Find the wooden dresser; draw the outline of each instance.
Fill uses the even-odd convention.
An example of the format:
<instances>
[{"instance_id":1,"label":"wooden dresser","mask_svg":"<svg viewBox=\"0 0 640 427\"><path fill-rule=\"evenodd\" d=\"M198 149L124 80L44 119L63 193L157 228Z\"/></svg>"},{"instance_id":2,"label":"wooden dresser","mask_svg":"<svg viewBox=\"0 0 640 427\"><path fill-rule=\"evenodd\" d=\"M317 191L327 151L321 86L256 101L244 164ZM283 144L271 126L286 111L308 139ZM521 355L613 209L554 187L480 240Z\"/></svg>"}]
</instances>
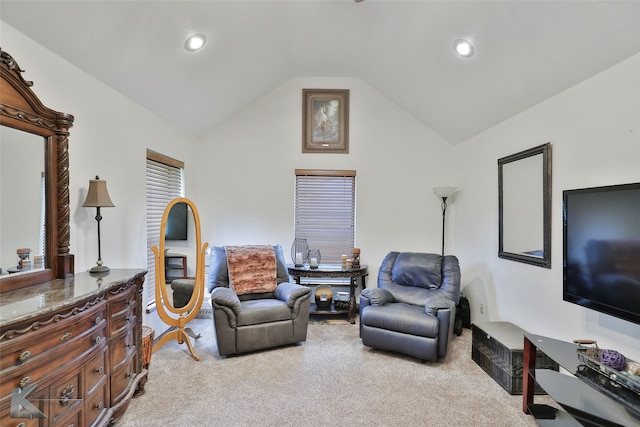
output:
<instances>
[{"instance_id":1,"label":"wooden dresser","mask_svg":"<svg viewBox=\"0 0 640 427\"><path fill-rule=\"evenodd\" d=\"M102 426L115 423L121 416L135 393L142 392L147 373L142 364L141 292L146 270L113 269L108 275L100 278L84 273L0 294L0 426ZM29 413L35 411L28 405L17 405L21 398L25 399L42 413L45 417L29 419Z\"/></svg>"}]
</instances>

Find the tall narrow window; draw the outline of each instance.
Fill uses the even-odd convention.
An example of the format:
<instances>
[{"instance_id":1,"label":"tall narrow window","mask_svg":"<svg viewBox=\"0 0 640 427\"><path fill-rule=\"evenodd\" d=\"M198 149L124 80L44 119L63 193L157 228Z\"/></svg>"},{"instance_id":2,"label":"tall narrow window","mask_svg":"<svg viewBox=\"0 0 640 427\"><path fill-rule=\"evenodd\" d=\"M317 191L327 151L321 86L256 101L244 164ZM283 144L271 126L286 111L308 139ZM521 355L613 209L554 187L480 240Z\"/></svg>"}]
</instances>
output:
<instances>
[{"instance_id":1,"label":"tall narrow window","mask_svg":"<svg viewBox=\"0 0 640 427\"><path fill-rule=\"evenodd\" d=\"M355 241L355 170L320 170L296 169L295 200L295 238L306 238L310 249L320 249L322 263L341 263L341 254L351 254Z\"/></svg>"},{"instance_id":2,"label":"tall narrow window","mask_svg":"<svg viewBox=\"0 0 640 427\"><path fill-rule=\"evenodd\" d=\"M146 199L147 221L147 275L143 298L147 305L155 303L155 258L150 246L160 246L160 231L162 219L165 208L170 201L178 197L184 197L184 182L183 175L184 163L147 149L146 174Z\"/></svg>"}]
</instances>

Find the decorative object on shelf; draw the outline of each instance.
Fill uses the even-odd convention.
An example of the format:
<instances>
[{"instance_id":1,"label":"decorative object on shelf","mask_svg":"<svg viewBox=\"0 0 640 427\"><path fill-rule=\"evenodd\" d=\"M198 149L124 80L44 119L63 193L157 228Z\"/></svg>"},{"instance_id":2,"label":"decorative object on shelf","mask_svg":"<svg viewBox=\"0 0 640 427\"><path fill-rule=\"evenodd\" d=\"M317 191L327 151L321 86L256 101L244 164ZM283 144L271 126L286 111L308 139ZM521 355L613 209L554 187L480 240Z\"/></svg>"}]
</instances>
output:
<instances>
[{"instance_id":1,"label":"decorative object on shelf","mask_svg":"<svg viewBox=\"0 0 640 427\"><path fill-rule=\"evenodd\" d=\"M359 268L360 266L360 248L354 248L353 250L352 267L355 268Z\"/></svg>"},{"instance_id":2,"label":"decorative object on shelf","mask_svg":"<svg viewBox=\"0 0 640 427\"><path fill-rule=\"evenodd\" d=\"M333 297L332 288L330 285L324 285L320 284L322 285L317 285L316 290L315 296L316 306L319 308L330 308L332 301Z\"/></svg>"},{"instance_id":3,"label":"decorative object on shelf","mask_svg":"<svg viewBox=\"0 0 640 427\"><path fill-rule=\"evenodd\" d=\"M302 124L303 130L302 153L336 153L349 154L349 89L303 89L303 105Z\"/></svg>"},{"instance_id":4,"label":"decorative object on shelf","mask_svg":"<svg viewBox=\"0 0 640 427\"><path fill-rule=\"evenodd\" d=\"M600 349L595 340L574 340L574 343L578 344L577 351L578 359L582 362L584 367L588 368L599 375L640 396L640 377L629 371L629 366L638 365L637 363L627 358L615 350Z\"/></svg>"},{"instance_id":5,"label":"decorative object on shelf","mask_svg":"<svg viewBox=\"0 0 640 427\"><path fill-rule=\"evenodd\" d=\"M345 254L343 254L341 260L342 260L341 263L342 268L346 268L347 266L347 255Z\"/></svg>"},{"instance_id":6,"label":"decorative object on shelf","mask_svg":"<svg viewBox=\"0 0 640 427\"><path fill-rule=\"evenodd\" d=\"M93 267L89 270L90 273L99 274L107 273L110 271L109 267L105 266L101 258L100 223L102 219L100 212L100 207L115 207L109 196L106 185L106 181L102 180L96 175L95 180L90 180L88 193L85 201L82 207L96 207L97 212L95 218L97 222L98 242L98 256L97 265Z\"/></svg>"},{"instance_id":7,"label":"decorative object on shelf","mask_svg":"<svg viewBox=\"0 0 640 427\"><path fill-rule=\"evenodd\" d=\"M348 292L338 291L340 292L336 292L336 294L334 298L334 305L336 309L345 310L349 308L349 292Z\"/></svg>"},{"instance_id":8,"label":"decorative object on shelf","mask_svg":"<svg viewBox=\"0 0 640 427\"><path fill-rule=\"evenodd\" d=\"M442 249L441 247L442 256L444 256L445 236L445 221L447 205L447 199L451 198L458 190L457 188L453 187L434 187L433 190L436 195L442 199L441 207L442 211Z\"/></svg>"},{"instance_id":9,"label":"decorative object on shelf","mask_svg":"<svg viewBox=\"0 0 640 427\"><path fill-rule=\"evenodd\" d=\"M614 369L619 370L623 370L626 366L626 358L620 353L614 350L606 349L602 351L600 358L600 362Z\"/></svg>"},{"instance_id":10,"label":"decorative object on shelf","mask_svg":"<svg viewBox=\"0 0 640 427\"><path fill-rule=\"evenodd\" d=\"M321 261L321 254L319 249L312 249L310 250L309 251L308 260L310 268L315 269L317 269Z\"/></svg>"},{"instance_id":11,"label":"decorative object on shelf","mask_svg":"<svg viewBox=\"0 0 640 427\"><path fill-rule=\"evenodd\" d=\"M30 263L29 258L31 251L31 249L27 248L19 248L21 249L17 249L18 263L18 269L29 269L31 264Z\"/></svg>"},{"instance_id":12,"label":"decorative object on shelf","mask_svg":"<svg viewBox=\"0 0 640 427\"><path fill-rule=\"evenodd\" d=\"M346 263L346 268L349 269L353 268L353 259L351 258L347 258Z\"/></svg>"},{"instance_id":13,"label":"decorative object on shelf","mask_svg":"<svg viewBox=\"0 0 640 427\"><path fill-rule=\"evenodd\" d=\"M300 267L306 263L309 250L308 244L306 238L295 238L291 248L291 257L293 262L296 267Z\"/></svg>"}]
</instances>

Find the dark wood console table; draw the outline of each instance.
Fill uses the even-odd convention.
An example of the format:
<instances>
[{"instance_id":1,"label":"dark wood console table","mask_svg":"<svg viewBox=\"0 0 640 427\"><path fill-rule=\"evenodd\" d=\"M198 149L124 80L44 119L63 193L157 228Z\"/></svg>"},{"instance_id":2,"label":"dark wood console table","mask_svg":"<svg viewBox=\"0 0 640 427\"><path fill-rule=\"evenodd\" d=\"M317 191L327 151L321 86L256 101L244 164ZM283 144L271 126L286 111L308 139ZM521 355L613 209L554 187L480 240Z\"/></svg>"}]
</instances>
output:
<instances>
[{"instance_id":1,"label":"dark wood console table","mask_svg":"<svg viewBox=\"0 0 640 427\"><path fill-rule=\"evenodd\" d=\"M355 298L355 291L359 280L362 286L362 289L366 288L366 284L365 279L368 274L368 270L366 265L362 265L357 268L343 268L337 264L322 264L317 268L312 269L308 266L297 267L292 265L287 266L289 274L295 278L296 283L300 284L300 277L311 278L350 278L349 302L349 306L348 310L340 310L336 309L326 310L321 310L317 309L314 303L312 303L311 314L347 314L350 323L355 323L355 316L357 304Z\"/></svg>"},{"instance_id":2,"label":"dark wood console table","mask_svg":"<svg viewBox=\"0 0 640 427\"><path fill-rule=\"evenodd\" d=\"M627 427L640 426L640 413L608 396L593 385L580 378L581 367L584 366L578 356L578 345L554 339L525 332L524 339L523 405L523 412L533 415L540 426L579 426L583 425L604 426L623 426ZM546 369L536 369L536 354L538 348L565 369L576 376L572 376ZM534 403L534 387L537 382L565 411L547 405Z\"/></svg>"}]
</instances>

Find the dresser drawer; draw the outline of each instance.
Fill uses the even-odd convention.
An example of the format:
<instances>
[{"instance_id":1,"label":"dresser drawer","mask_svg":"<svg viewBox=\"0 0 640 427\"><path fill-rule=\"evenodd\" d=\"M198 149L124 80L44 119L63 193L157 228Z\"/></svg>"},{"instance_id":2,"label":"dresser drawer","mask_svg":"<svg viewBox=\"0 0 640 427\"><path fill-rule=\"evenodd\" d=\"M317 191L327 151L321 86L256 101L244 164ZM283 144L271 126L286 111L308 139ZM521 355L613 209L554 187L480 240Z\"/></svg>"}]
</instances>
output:
<instances>
[{"instance_id":1,"label":"dresser drawer","mask_svg":"<svg viewBox=\"0 0 640 427\"><path fill-rule=\"evenodd\" d=\"M108 370L108 357L107 346L85 366L84 387L85 396L90 395L103 379L107 378L109 373Z\"/></svg>"},{"instance_id":2,"label":"dresser drawer","mask_svg":"<svg viewBox=\"0 0 640 427\"><path fill-rule=\"evenodd\" d=\"M110 337L113 337L121 333L125 330L132 328L136 325L137 318L134 311L135 303L127 305L125 309L113 314L110 319L109 332L110 330Z\"/></svg>"},{"instance_id":3,"label":"dresser drawer","mask_svg":"<svg viewBox=\"0 0 640 427\"><path fill-rule=\"evenodd\" d=\"M129 390L130 386L137 374L136 369L136 361L135 357L137 353L134 351L129 352L125 361L118 369L115 369L111 375L111 405L112 407L122 400Z\"/></svg>"},{"instance_id":4,"label":"dresser drawer","mask_svg":"<svg viewBox=\"0 0 640 427\"><path fill-rule=\"evenodd\" d=\"M48 418L52 421L54 425L58 425L59 421L69 419L71 413L75 414L82 410L84 403L84 394L81 388L82 382L82 369L78 369L66 377L52 384L49 390L49 394L50 402Z\"/></svg>"},{"instance_id":5,"label":"dresser drawer","mask_svg":"<svg viewBox=\"0 0 640 427\"><path fill-rule=\"evenodd\" d=\"M110 349L110 358L112 370L118 369L118 368L126 359L131 351L135 351L136 346L135 343L135 330L131 327L118 337L112 338L112 339L109 345Z\"/></svg>"},{"instance_id":6,"label":"dresser drawer","mask_svg":"<svg viewBox=\"0 0 640 427\"><path fill-rule=\"evenodd\" d=\"M99 352L106 347L106 338L105 336L106 324L103 319L100 323L85 331L80 335L67 341L62 345L58 345L52 350L47 352L43 352L38 360L31 363L9 368L0 372L2 379L0 383L0 396L2 396L3 404L5 399L9 399L13 389L22 385L23 387L31 383L37 383L51 373L53 360L55 363L55 367L60 368L93 351Z\"/></svg>"},{"instance_id":7,"label":"dresser drawer","mask_svg":"<svg viewBox=\"0 0 640 427\"><path fill-rule=\"evenodd\" d=\"M36 363L50 351L55 351L57 347L63 346L74 338L106 321L105 316L105 304L101 303L89 309L76 314L71 314L66 318L59 320L62 316L58 315L52 317L50 323L39 326L23 333L16 332L12 333L7 332L6 336L12 336L12 338L2 340L2 350L0 354L0 372L12 367L23 366Z\"/></svg>"},{"instance_id":8,"label":"dresser drawer","mask_svg":"<svg viewBox=\"0 0 640 427\"><path fill-rule=\"evenodd\" d=\"M81 427L83 419L83 408L79 407L77 411L70 413L66 413L64 417L51 421L50 427Z\"/></svg>"},{"instance_id":9,"label":"dresser drawer","mask_svg":"<svg viewBox=\"0 0 640 427\"><path fill-rule=\"evenodd\" d=\"M129 289L117 294L109 296L109 309L110 323L109 336L112 337L118 333L123 328L127 327L135 313L136 301L136 288L129 288Z\"/></svg>"},{"instance_id":10,"label":"dresser drawer","mask_svg":"<svg viewBox=\"0 0 640 427\"><path fill-rule=\"evenodd\" d=\"M91 394L86 397L85 412L85 426L92 426L97 421L105 415L109 406L109 395L107 387L108 383L105 379L98 384L98 386Z\"/></svg>"},{"instance_id":11,"label":"dresser drawer","mask_svg":"<svg viewBox=\"0 0 640 427\"><path fill-rule=\"evenodd\" d=\"M85 405L85 425L90 426L94 425L98 421L107 414L107 411L109 407L109 393L108 382L106 380L100 383L100 387L97 388L91 396L87 397L87 401Z\"/></svg>"}]
</instances>

